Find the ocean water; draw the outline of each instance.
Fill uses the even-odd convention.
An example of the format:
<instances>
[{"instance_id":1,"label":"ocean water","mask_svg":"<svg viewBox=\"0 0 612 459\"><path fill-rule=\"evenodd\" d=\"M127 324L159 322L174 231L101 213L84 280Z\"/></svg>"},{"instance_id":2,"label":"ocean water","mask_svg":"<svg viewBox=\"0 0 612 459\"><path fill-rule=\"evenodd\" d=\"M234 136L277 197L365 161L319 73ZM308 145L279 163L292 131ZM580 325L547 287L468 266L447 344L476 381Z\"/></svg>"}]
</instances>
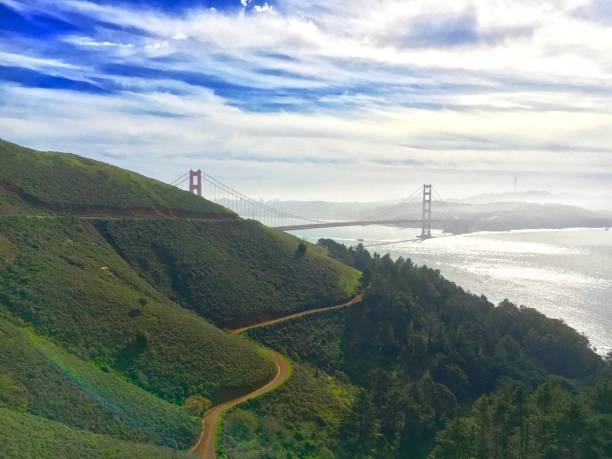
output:
<instances>
[{"instance_id":1,"label":"ocean water","mask_svg":"<svg viewBox=\"0 0 612 459\"><path fill-rule=\"evenodd\" d=\"M371 251L412 258L415 263L439 269L443 275L473 293L486 295L495 304L506 298L515 303L535 308L550 317L559 318L588 337L599 353L606 353L612 350L612 231L601 229L533 230L503 232L486 232L452 236L435 233L436 238L426 241L414 241L420 231L416 229L375 226L371 227L354 227L293 231L298 236L314 243L323 236L351 246L361 241Z\"/></svg>"}]
</instances>

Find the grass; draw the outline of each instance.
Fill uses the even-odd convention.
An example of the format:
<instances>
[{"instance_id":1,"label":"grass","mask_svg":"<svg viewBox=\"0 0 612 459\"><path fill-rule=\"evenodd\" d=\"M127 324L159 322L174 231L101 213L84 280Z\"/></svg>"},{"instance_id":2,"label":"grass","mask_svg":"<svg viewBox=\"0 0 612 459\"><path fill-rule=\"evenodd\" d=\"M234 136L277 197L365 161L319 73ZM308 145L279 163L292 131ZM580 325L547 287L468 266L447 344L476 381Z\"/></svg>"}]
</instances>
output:
<instances>
[{"instance_id":1,"label":"grass","mask_svg":"<svg viewBox=\"0 0 612 459\"><path fill-rule=\"evenodd\" d=\"M23 214L59 212L67 214L88 215L126 215L233 218L233 214L221 206L163 183L117 167L71 154L37 151L0 140L0 213Z\"/></svg>"},{"instance_id":2,"label":"grass","mask_svg":"<svg viewBox=\"0 0 612 459\"><path fill-rule=\"evenodd\" d=\"M63 423L73 427L132 441L142 441L185 449L192 445L199 432L200 420L189 416L182 408L164 401L112 374L106 372L64 351L59 347L27 330L16 326L7 320L0 318L0 393L0 404Z\"/></svg>"},{"instance_id":3,"label":"grass","mask_svg":"<svg viewBox=\"0 0 612 459\"><path fill-rule=\"evenodd\" d=\"M217 402L261 385L269 379L274 371L273 365L261 357L255 348L243 338L231 337L191 312L170 301L139 276L99 234L90 222L68 217L42 219L23 217L0 218L0 233L14 246L16 253L14 259L0 258L0 302L13 314L32 326L36 333L51 339L82 359L97 362L101 367L117 373L131 382L163 399L180 404L190 395L200 395Z\"/></svg>"},{"instance_id":4,"label":"grass","mask_svg":"<svg viewBox=\"0 0 612 459\"><path fill-rule=\"evenodd\" d=\"M162 459L171 459L188 458L186 454L160 447L118 440L110 437L68 427L64 424L26 413L0 407L0 456L16 459L42 458L75 459L79 458L122 459L126 458L141 459L157 458Z\"/></svg>"},{"instance_id":5,"label":"grass","mask_svg":"<svg viewBox=\"0 0 612 459\"><path fill-rule=\"evenodd\" d=\"M115 248L145 279L169 297L191 309L220 326L237 326L264 318L314 307L337 304L354 293L358 289L360 273L328 257L319 249L309 245L305 255L297 257L296 250L300 243L299 239L264 227L258 223L247 221L202 221L118 220L99 221L96 225Z\"/></svg>"},{"instance_id":6,"label":"grass","mask_svg":"<svg viewBox=\"0 0 612 459\"><path fill-rule=\"evenodd\" d=\"M351 415L351 408L357 392L356 388L328 375L318 373L309 366L294 363L292 376L284 385L260 398L254 399L227 412L224 416L218 455L222 458L231 459L252 459L265 457L270 459L301 458L334 458L333 452L341 440L341 431L344 420Z\"/></svg>"}]
</instances>

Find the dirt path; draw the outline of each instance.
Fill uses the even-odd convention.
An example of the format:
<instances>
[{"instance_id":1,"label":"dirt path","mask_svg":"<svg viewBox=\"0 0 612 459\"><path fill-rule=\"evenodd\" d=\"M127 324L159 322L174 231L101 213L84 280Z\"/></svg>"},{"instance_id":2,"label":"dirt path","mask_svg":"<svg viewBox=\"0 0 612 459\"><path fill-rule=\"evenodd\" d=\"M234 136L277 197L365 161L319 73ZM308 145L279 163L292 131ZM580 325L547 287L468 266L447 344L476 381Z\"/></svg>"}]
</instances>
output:
<instances>
[{"instance_id":1,"label":"dirt path","mask_svg":"<svg viewBox=\"0 0 612 459\"><path fill-rule=\"evenodd\" d=\"M359 294L349 301L340 305L329 307L325 307L303 311L267 321L237 329L229 330L229 333L233 335L237 335L249 330L259 328L265 327L298 318L322 313L349 307L363 300L363 295Z\"/></svg>"},{"instance_id":2,"label":"dirt path","mask_svg":"<svg viewBox=\"0 0 612 459\"><path fill-rule=\"evenodd\" d=\"M203 415L202 424L202 430L195 446L190 450L191 454L203 459L216 459L216 439L220 417L225 411L241 403L268 393L288 380L291 374L291 366L288 360L280 354L268 348L262 346L261 349L263 353L272 359L276 366L277 370L275 377L269 382L260 388L250 393L235 399L224 402L211 408ZM344 304L331 307L314 309L293 314L272 320L229 331L230 335L238 335L250 329L264 327L297 318L326 312L348 307L362 301L364 295L360 294Z\"/></svg>"},{"instance_id":3,"label":"dirt path","mask_svg":"<svg viewBox=\"0 0 612 459\"><path fill-rule=\"evenodd\" d=\"M215 450L219 419L223 412L233 407L250 399L263 395L281 385L290 377L291 369L289 361L281 355L269 349L262 347L262 351L273 360L277 368L276 375L272 380L262 387L250 393L240 397L215 406L206 412L203 417L201 433L197 443L192 449L190 453L204 459L216 459L216 450Z\"/></svg>"}]
</instances>

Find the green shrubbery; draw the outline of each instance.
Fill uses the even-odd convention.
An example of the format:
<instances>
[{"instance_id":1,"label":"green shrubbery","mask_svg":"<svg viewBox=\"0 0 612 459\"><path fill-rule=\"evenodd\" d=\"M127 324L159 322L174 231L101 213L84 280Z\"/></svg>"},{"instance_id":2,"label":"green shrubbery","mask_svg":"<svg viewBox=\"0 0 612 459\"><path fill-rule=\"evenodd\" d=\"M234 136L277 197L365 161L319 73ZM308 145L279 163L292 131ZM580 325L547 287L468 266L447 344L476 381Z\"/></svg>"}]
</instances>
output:
<instances>
[{"instance_id":1,"label":"green shrubbery","mask_svg":"<svg viewBox=\"0 0 612 459\"><path fill-rule=\"evenodd\" d=\"M338 378L347 378L361 389L339 428L331 431L331 438L325 445L339 458L425 458L433 454L437 458L598 458L611 457L612 445L610 410L612 404L610 366L591 350L587 339L560 321L547 318L532 308L518 307L507 301L496 307L485 298L472 295L442 277L438 271L416 266L408 260L371 255L361 247L350 249L328 240L320 242L330 254L359 268L371 279L364 302L347 309L311 317L305 317L248 332L250 336L287 353L297 361L308 362L323 371L334 371ZM298 457L302 454L314 454L284 440L285 449L269 457ZM304 441L316 442L318 433L302 429ZM232 445L232 431L228 429L226 444ZM310 413L300 413L306 420Z\"/></svg>"},{"instance_id":2,"label":"green shrubbery","mask_svg":"<svg viewBox=\"0 0 612 459\"><path fill-rule=\"evenodd\" d=\"M289 356L293 361L308 363L332 375L342 371L345 367L343 342L345 333L345 308L279 323L273 326L252 329L247 332L248 336L263 344Z\"/></svg>"},{"instance_id":3,"label":"green shrubbery","mask_svg":"<svg viewBox=\"0 0 612 459\"><path fill-rule=\"evenodd\" d=\"M36 151L0 140L0 212L23 213L57 212L83 215L142 215L155 216L232 217L230 213L222 207L176 188L123 169L100 162L70 154Z\"/></svg>"},{"instance_id":4,"label":"green shrubbery","mask_svg":"<svg viewBox=\"0 0 612 459\"><path fill-rule=\"evenodd\" d=\"M188 458L186 454L160 447L118 440L111 437L71 428L63 424L40 417L0 407L0 456L15 459L48 458L127 459L171 459Z\"/></svg>"},{"instance_id":5,"label":"green shrubbery","mask_svg":"<svg viewBox=\"0 0 612 459\"><path fill-rule=\"evenodd\" d=\"M212 406L212 402L207 398L196 395L192 395L185 400L184 407L185 411L192 416L200 417Z\"/></svg>"},{"instance_id":6,"label":"green shrubbery","mask_svg":"<svg viewBox=\"0 0 612 459\"><path fill-rule=\"evenodd\" d=\"M359 285L360 273L331 259L314 246L296 258L295 253L300 243L298 239L266 228L254 222L131 220L100 220L96 225L118 252L149 282L170 297L221 326L237 325L254 320L259 317L285 313L310 307L336 304L354 293Z\"/></svg>"},{"instance_id":7,"label":"green shrubbery","mask_svg":"<svg viewBox=\"0 0 612 459\"><path fill-rule=\"evenodd\" d=\"M12 313L33 326L38 333L66 346L71 352L86 360L92 360L121 374L137 385L167 400L181 404L190 395L198 394L217 401L240 391L259 386L269 379L274 371L273 365L259 355L256 349L243 339L230 336L166 298L138 275L108 244L90 223L73 218L46 218L13 217L0 219L0 233L10 240L18 255L0 271L0 302ZM141 313L135 316L130 312L136 308ZM140 303L142 298L148 299L145 307Z\"/></svg>"},{"instance_id":8,"label":"green shrubbery","mask_svg":"<svg viewBox=\"0 0 612 459\"><path fill-rule=\"evenodd\" d=\"M335 457L331 452L340 449L340 434L343 420L352 416L351 407L357 392L356 388L304 365L294 364L292 377L282 386L260 398L252 400L229 412L224 417L221 439L221 456L229 459L282 458L318 458Z\"/></svg>"},{"instance_id":9,"label":"green shrubbery","mask_svg":"<svg viewBox=\"0 0 612 459\"><path fill-rule=\"evenodd\" d=\"M117 377L101 370L67 353L57 346L0 318L0 405L58 421L71 426L128 440L149 442L168 446L186 448L192 445L199 432L200 422L175 405L165 402Z\"/></svg>"}]
</instances>

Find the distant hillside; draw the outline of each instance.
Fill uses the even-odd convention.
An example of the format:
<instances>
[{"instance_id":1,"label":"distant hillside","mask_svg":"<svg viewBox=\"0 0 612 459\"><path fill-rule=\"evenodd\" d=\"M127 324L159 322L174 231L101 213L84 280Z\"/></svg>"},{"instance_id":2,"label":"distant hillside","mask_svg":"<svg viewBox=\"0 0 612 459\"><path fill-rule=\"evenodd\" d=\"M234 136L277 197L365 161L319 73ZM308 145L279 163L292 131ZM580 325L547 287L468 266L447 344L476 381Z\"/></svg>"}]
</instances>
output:
<instances>
[{"instance_id":1,"label":"distant hillside","mask_svg":"<svg viewBox=\"0 0 612 459\"><path fill-rule=\"evenodd\" d=\"M608 212L600 212L562 203L559 198L547 192L534 191L522 193L513 193L485 194L462 200L444 203L434 200L432 207L432 218L437 219L450 219L454 216L463 221L458 224L434 224L434 228L447 230L456 233L488 230L493 231L524 229L612 226L612 214ZM350 221L378 219L383 215L389 219L420 219L423 208L419 198L411 203L393 209L394 202L373 202L349 203L303 201L283 201L271 203L276 208L305 217L336 221Z\"/></svg>"},{"instance_id":2,"label":"distant hillside","mask_svg":"<svg viewBox=\"0 0 612 459\"><path fill-rule=\"evenodd\" d=\"M160 182L120 168L72 154L49 152L40 152L0 140L0 214L10 214L57 213L77 215L140 216L166 216L197 218L237 218L224 207Z\"/></svg>"},{"instance_id":3,"label":"distant hillside","mask_svg":"<svg viewBox=\"0 0 612 459\"><path fill-rule=\"evenodd\" d=\"M468 197L460 200L462 202L473 204L480 204L506 202L521 202L544 203L548 203L559 202L559 198L547 191L533 190L527 190L529 191L517 192L495 193L484 193Z\"/></svg>"}]
</instances>

